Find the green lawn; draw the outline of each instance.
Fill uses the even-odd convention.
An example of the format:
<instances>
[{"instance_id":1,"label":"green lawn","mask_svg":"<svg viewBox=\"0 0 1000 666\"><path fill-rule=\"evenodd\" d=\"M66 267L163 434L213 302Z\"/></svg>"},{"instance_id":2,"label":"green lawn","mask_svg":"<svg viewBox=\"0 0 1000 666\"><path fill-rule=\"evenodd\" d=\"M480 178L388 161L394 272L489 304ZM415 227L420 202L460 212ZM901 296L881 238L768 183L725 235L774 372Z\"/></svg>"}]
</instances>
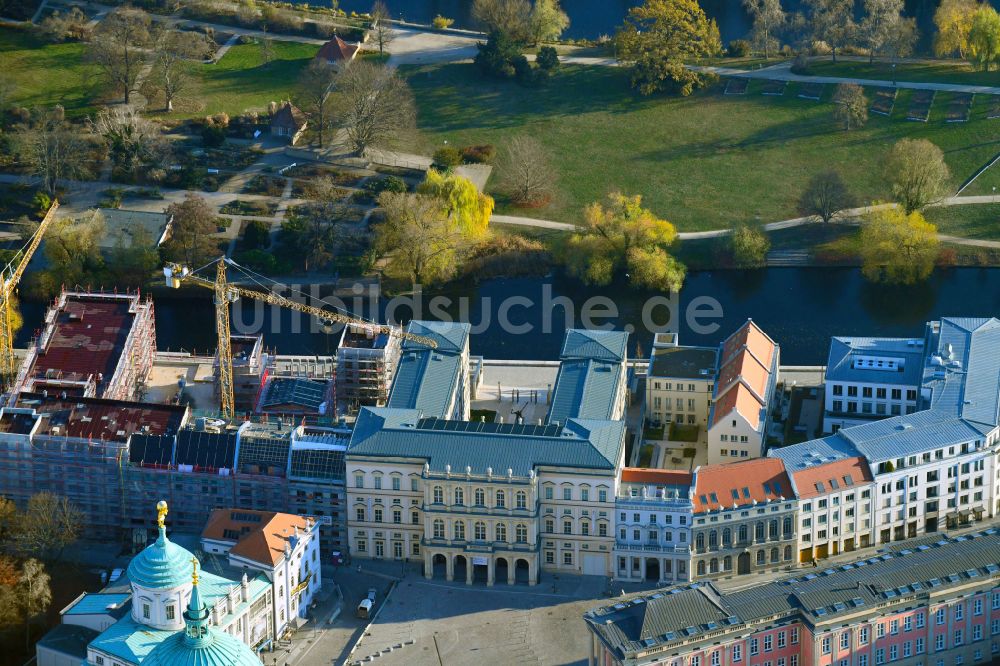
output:
<instances>
[{"instance_id":1,"label":"green lawn","mask_svg":"<svg viewBox=\"0 0 1000 666\"><path fill-rule=\"evenodd\" d=\"M95 66L83 63L84 44L80 43L52 44L39 40L29 33L11 28L0 28L0 70L12 78L15 88L12 102L17 105L29 107L63 104L68 116L75 117L84 115L93 110L91 100L98 85L98 71Z\"/></svg>"},{"instance_id":2,"label":"green lawn","mask_svg":"<svg viewBox=\"0 0 1000 666\"><path fill-rule=\"evenodd\" d=\"M515 83L482 79L468 63L404 68L417 99L419 134L409 147L427 155L446 141L451 145L490 143L500 146L511 135L527 132L548 148L560 182L553 202L543 209L515 210L498 196L498 211L579 223L583 206L615 188L643 195L647 205L684 231L727 227L740 220L773 221L797 216L796 201L811 175L835 166L864 202L888 197L880 163L888 146L902 137L929 138L941 147L952 170L955 188L1000 151L1000 121L984 121L986 101L977 99L970 123L944 123L944 110L935 105L928 123L905 122L909 94L902 92L892 118L873 116L866 129L846 133L834 127L830 104L796 99L791 86L782 98L760 96L756 81L745 96L722 96L721 85L687 98L639 98L628 89L627 72L613 68L566 66L542 88L524 88Z\"/></svg>"},{"instance_id":3,"label":"green lawn","mask_svg":"<svg viewBox=\"0 0 1000 666\"><path fill-rule=\"evenodd\" d=\"M928 208L924 212L926 219L938 226L938 232L943 234L977 239L1000 240L1000 203L996 204L976 204L935 207Z\"/></svg>"},{"instance_id":4,"label":"green lawn","mask_svg":"<svg viewBox=\"0 0 1000 666\"><path fill-rule=\"evenodd\" d=\"M264 110L269 102L289 99L294 91L298 75L315 55L319 46L294 42L274 41L275 60L264 67L259 44L235 44L218 63L198 65L199 84L196 91L188 102L177 105L177 112L169 116L179 118L208 115L223 112L233 116L248 110Z\"/></svg>"},{"instance_id":5,"label":"green lawn","mask_svg":"<svg viewBox=\"0 0 1000 666\"><path fill-rule=\"evenodd\" d=\"M1000 76L995 72L977 72L968 62L943 60L929 63L898 63L896 69L897 81L918 82L933 82L976 85L1000 86ZM851 61L839 61L835 63L828 60L810 62L810 74L820 76L829 76L884 80L892 80L892 68L890 63L878 61L874 63Z\"/></svg>"}]
</instances>

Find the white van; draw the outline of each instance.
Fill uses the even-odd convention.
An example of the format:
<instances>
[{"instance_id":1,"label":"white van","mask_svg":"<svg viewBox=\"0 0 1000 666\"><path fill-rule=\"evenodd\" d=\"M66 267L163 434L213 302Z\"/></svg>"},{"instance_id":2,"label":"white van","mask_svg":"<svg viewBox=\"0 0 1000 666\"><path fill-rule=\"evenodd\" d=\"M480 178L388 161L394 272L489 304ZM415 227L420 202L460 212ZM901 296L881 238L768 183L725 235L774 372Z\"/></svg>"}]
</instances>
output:
<instances>
[{"instance_id":1,"label":"white van","mask_svg":"<svg viewBox=\"0 0 1000 666\"><path fill-rule=\"evenodd\" d=\"M370 615L373 605L372 599L364 598L358 605L356 612L356 617L363 619L368 619Z\"/></svg>"}]
</instances>

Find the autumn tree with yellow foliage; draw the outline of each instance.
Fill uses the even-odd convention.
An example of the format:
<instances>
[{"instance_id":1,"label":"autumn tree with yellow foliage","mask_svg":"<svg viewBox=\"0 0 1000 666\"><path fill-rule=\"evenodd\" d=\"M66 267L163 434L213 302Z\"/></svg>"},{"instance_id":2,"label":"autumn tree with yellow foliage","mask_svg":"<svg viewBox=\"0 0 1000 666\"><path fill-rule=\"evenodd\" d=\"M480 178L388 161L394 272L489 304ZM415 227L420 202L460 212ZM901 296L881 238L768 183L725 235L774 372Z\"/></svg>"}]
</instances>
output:
<instances>
[{"instance_id":1,"label":"autumn tree with yellow foliage","mask_svg":"<svg viewBox=\"0 0 1000 666\"><path fill-rule=\"evenodd\" d=\"M938 32L934 40L934 53L940 57L949 56L957 53L961 59L965 57L969 47L969 34L972 27L973 17L980 5L974 0L943 0L934 15L934 22Z\"/></svg>"},{"instance_id":2,"label":"autumn tree with yellow foliage","mask_svg":"<svg viewBox=\"0 0 1000 666\"><path fill-rule=\"evenodd\" d=\"M859 246L862 263L862 274L871 281L892 284L912 284L926 279L932 272L939 250L936 226L926 221L919 211L909 213L897 206L873 210L865 217L859 233Z\"/></svg>"},{"instance_id":3,"label":"autumn tree with yellow foliage","mask_svg":"<svg viewBox=\"0 0 1000 666\"><path fill-rule=\"evenodd\" d=\"M442 173L432 169L427 172L425 181L417 187L418 193L434 197L442 202L449 220L470 240L479 240L486 234L494 206L493 198L481 192L469 179L453 173Z\"/></svg>"},{"instance_id":4,"label":"autumn tree with yellow foliage","mask_svg":"<svg viewBox=\"0 0 1000 666\"><path fill-rule=\"evenodd\" d=\"M570 238L565 255L566 271L589 285L608 285L617 274L627 273L630 283L635 286L663 290L678 290L682 284L686 273L686 268L666 251L678 236L675 227L643 207L641 195L629 196L614 191L609 195L607 204L593 203L585 209L586 228Z\"/></svg>"}]
</instances>

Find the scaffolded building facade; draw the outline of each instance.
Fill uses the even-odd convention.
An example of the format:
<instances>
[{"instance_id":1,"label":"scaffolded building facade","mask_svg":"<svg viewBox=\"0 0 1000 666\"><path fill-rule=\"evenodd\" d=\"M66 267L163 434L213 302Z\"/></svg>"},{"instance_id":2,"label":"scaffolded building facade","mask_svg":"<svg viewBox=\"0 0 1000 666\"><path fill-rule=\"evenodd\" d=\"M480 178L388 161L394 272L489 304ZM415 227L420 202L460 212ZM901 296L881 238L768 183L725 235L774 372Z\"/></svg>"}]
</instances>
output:
<instances>
[{"instance_id":1,"label":"scaffolded building facade","mask_svg":"<svg viewBox=\"0 0 1000 666\"><path fill-rule=\"evenodd\" d=\"M335 384L338 407L348 413L356 413L362 406L385 406L401 352L400 337L375 331L368 327L345 326L338 348Z\"/></svg>"}]
</instances>

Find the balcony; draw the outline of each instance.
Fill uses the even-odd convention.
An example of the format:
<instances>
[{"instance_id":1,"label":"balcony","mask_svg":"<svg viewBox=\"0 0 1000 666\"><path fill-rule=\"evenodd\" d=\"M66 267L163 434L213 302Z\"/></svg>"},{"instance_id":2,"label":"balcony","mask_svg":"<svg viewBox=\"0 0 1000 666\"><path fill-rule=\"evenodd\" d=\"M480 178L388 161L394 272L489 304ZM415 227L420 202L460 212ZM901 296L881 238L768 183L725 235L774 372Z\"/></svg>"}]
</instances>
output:
<instances>
[{"instance_id":1,"label":"balcony","mask_svg":"<svg viewBox=\"0 0 1000 666\"><path fill-rule=\"evenodd\" d=\"M629 551L657 552L669 554L679 554L686 555L690 554L690 548L686 545L659 544L655 543L634 543L617 541L615 545L615 549L621 551Z\"/></svg>"}]
</instances>

